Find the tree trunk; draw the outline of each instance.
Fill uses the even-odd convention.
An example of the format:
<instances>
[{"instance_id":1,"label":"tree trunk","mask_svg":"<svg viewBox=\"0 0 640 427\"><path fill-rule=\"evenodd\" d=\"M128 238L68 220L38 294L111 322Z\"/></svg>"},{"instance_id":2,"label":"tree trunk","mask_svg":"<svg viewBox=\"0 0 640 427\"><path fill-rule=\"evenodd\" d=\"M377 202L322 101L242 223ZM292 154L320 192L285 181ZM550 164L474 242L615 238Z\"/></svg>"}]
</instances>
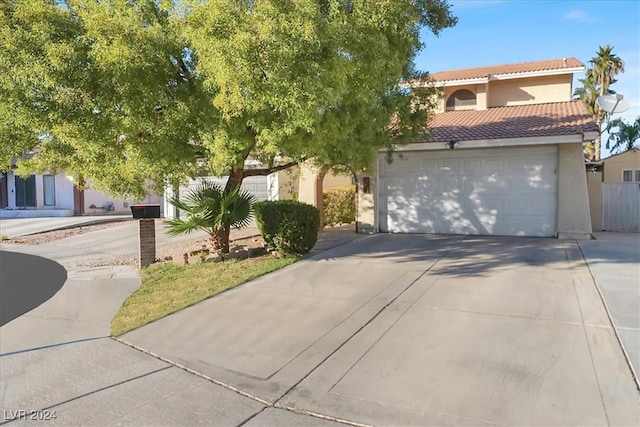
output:
<instances>
[{"instance_id":1,"label":"tree trunk","mask_svg":"<svg viewBox=\"0 0 640 427\"><path fill-rule=\"evenodd\" d=\"M235 167L230 170L229 177L224 189L224 193L227 194L234 188L242 184L244 169L243 167Z\"/></svg>"},{"instance_id":2,"label":"tree trunk","mask_svg":"<svg viewBox=\"0 0 640 427\"><path fill-rule=\"evenodd\" d=\"M591 160L594 161L600 161L601 155L601 138L602 132L601 128L603 119L600 112L596 121L598 128L600 131L594 142L594 146L593 155Z\"/></svg>"},{"instance_id":3,"label":"tree trunk","mask_svg":"<svg viewBox=\"0 0 640 427\"><path fill-rule=\"evenodd\" d=\"M213 251L219 254L224 254L229 253L229 240L230 230L228 227L226 228L215 232L210 235L211 244Z\"/></svg>"}]
</instances>

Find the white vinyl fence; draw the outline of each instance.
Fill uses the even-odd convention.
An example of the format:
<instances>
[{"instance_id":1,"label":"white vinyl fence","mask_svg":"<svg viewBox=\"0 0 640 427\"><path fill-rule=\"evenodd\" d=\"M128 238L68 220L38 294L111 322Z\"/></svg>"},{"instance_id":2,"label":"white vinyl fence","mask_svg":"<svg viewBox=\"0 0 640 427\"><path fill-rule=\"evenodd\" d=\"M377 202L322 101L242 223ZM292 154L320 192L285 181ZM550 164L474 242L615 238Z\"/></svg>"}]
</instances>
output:
<instances>
[{"instance_id":1,"label":"white vinyl fence","mask_svg":"<svg viewBox=\"0 0 640 427\"><path fill-rule=\"evenodd\" d=\"M606 231L640 232L640 182L634 182L630 183L602 183L602 229Z\"/></svg>"}]
</instances>

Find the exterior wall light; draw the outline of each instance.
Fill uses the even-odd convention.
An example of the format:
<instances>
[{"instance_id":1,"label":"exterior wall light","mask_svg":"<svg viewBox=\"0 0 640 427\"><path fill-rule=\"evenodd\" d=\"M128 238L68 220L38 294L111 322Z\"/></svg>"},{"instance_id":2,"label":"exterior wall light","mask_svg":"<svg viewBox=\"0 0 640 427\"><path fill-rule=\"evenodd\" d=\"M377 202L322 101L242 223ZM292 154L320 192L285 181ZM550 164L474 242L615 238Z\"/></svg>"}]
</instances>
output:
<instances>
[{"instance_id":1,"label":"exterior wall light","mask_svg":"<svg viewBox=\"0 0 640 427\"><path fill-rule=\"evenodd\" d=\"M445 143L445 148L453 149L458 147L459 145L460 144L456 141L450 141Z\"/></svg>"}]
</instances>

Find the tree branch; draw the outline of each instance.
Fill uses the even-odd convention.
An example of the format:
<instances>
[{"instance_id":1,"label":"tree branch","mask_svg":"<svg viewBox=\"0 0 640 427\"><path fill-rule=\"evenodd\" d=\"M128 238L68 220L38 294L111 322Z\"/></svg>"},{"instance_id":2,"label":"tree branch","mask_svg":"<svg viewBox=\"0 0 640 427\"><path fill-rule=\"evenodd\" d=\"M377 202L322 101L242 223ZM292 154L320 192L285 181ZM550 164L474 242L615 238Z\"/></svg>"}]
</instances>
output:
<instances>
[{"instance_id":1,"label":"tree branch","mask_svg":"<svg viewBox=\"0 0 640 427\"><path fill-rule=\"evenodd\" d=\"M279 171L284 170L297 165L302 162L306 160L303 156L299 161L295 161L273 167L269 168L253 169L247 169L243 171L243 178L254 176L265 176Z\"/></svg>"}]
</instances>

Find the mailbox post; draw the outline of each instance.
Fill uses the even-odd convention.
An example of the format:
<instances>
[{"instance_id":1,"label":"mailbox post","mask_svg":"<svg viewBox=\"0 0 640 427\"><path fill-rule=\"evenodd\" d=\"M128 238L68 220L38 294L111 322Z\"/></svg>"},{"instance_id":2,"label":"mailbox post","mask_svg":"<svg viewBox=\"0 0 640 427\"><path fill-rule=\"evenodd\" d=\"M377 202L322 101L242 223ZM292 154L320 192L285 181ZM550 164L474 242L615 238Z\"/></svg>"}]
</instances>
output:
<instances>
[{"instance_id":1,"label":"mailbox post","mask_svg":"<svg viewBox=\"0 0 640 427\"><path fill-rule=\"evenodd\" d=\"M156 255L155 218L160 218L160 205L132 205L131 208L133 218L139 220L139 268L155 263Z\"/></svg>"}]
</instances>

